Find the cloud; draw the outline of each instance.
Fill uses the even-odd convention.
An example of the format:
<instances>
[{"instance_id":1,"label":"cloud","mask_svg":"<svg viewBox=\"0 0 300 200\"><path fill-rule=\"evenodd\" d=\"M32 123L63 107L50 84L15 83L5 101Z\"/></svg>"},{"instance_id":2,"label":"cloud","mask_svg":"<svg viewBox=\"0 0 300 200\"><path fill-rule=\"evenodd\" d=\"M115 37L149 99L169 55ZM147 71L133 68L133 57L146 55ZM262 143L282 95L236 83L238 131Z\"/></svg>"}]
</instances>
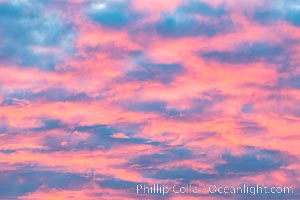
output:
<instances>
[{"instance_id":1,"label":"cloud","mask_svg":"<svg viewBox=\"0 0 300 200\"><path fill-rule=\"evenodd\" d=\"M254 13L254 19L264 24L271 23L279 22L281 21L285 21L295 26L300 26L300 7L299 9L300 1L298 0L294 1L290 0L277 0L273 2L269 4L268 4L261 8L258 8Z\"/></svg>"},{"instance_id":2,"label":"cloud","mask_svg":"<svg viewBox=\"0 0 300 200\"><path fill-rule=\"evenodd\" d=\"M71 199L133 199L137 197L125 190L137 183L153 184L158 183L166 184L201 183L238 186L244 182L250 185L257 183L267 185L289 185L299 189L299 140L299 127L300 105L298 92L300 87L299 66L299 41L297 10L297 1L250 1L168 0L100 0L94 1L76 0L58 1L0 0L0 168L0 199ZM205 199L217 200L223 197L235 200L245 197L238 195L229 196L200 194ZM193 198L193 195L170 196L166 198ZM156 198L148 195L141 198ZM272 198L263 195L262 199ZM255 196L244 196L250 199Z\"/></svg>"},{"instance_id":3,"label":"cloud","mask_svg":"<svg viewBox=\"0 0 300 200\"><path fill-rule=\"evenodd\" d=\"M114 1L104 1L90 4L87 13L90 18L97 23L98 23L103 26L106 27L114 29L121 29L130 24L130 23L135 21L140 17L138 13L133 11L130 6L130 1L125 0L123 1L118 1L112 0Z\"/></svg>"},{"instance_id":4,"label":"cloud","mask_svg":"<svg viewBox=\"0 0 300 200\"><path fill-rule=\"evenodd\" d=\"M106 149L110 149L116 146L121 145L130 145L141 144L153 146L157 146L161 143L155 141L151 141L143 138L135 137L128 137L124 138L114 137L114 135L121 132L127 135L126 129L124 130L107 125L101 125L85 126L81 126L73 128L70 127L65 130L70 131L75 131L75 133L69 133L65 135L60 134L58 135L50 135L44 138L44 146L47 147L50 152L61 151L70 151L68 150L76 151L85 150ZM81 134L76 135L76 130L80 133L84 133L84 136L79 135ZM133 134L130 131L128 134L129 135Z\"/></svg>"},{"instance_id":5,"label":"cloud","mask_svg":"<svg viewBox=\"0 0 300 200\"><path fill-rule=\"evenodd\" d=\"M166 119L170 119L182 121L194 120L196 117L198 121L202 118L212 114L219 111L214 110L214 106L226 100L226 97L220 91L213 89L201 92L194 97L188 100L189 104L185 109L175 106L169 106L167 101L157 100L151 100L151 99L143 101L138 101L134 100L120 102L119 104L122 108L126 110L147 113L153 113L158 114Z\"/></svg>"},{"instance_id":6,"label":"cloud","mask_svg":"<svg viewBox=\"0 0 300 200\"><path fill-rule=\"evenodd\" d=\"M1 49L0 56L0 61L14 65L16 64L25 67L35 66L45 70L53 70L56 64L66 56L70 54L74 51L73 42L75 35L73 25L64 18L62 16L59 12L49 10L45 12L46 8L40 3L36 1L15 3L11 2L4 2L0 3L0 26L2 27L0 30L1 37L0 48Z\"/></svg>"},{"instance_id":7,"label":"cloud","mask_svg":"<svg viewBox=\"0 0 300 200\"><path fill-rule=\"evenodd\" d=\"M131 111L147 113L153 113L158 114L167 118L178 119L182 119L183 115L187 114L188 111L182 110L175 108L168 108L167 102L158 100L140 101L133 101L135 100L128 102L121 102L120 104L122 108Z\"/></svg>"},{"instance_id":8,"label":"cloud","mask_svg":"<svg viewBox=\"0 0 300 200\"><path fill-rule=\"evenodd\" d=\"M51 171L3 171L0 175L0 197L5 198L10 198L20 196L35 191L42 186L49 188L66 189L74 189L82 187L86 184L89 180L80 176L76 174L55 172Z\"/></svg>"},{"instance_id":9,"label":"cloud","mask_svg":"<svg viewBox=\"0 0 300 200\"><path fill-rule=\"evenodd\" d=\"M177 7L177 9L170 13L162 13L160 20L156 24L156 30L159 35L165 37L172 37L176 38L189 37L203 36L210 37L215 36L218 34L223 34L229 32L233 29L233 25L231 20L229 16L226 16L226 11L222 8L215 8L208 4L200 1L187 0ZM202 16L202 18L197 17L197 15Z\"/></svg>"},{"instance_id":10,"label":"cloud","mask_svg":"<svg viewBox=\"0 0 300 200\"><path fill-rule=\"evenodd\" d=\"M43 125L39 127L32 129L35 131L45 131L49 130L58 129L65 128L66 126L62 124L60 120L58 119L44 119L46 120L41 120L43 121Z\"/></svg>"},{"instance_id":11,"label":"cloud","mask_svg":"<svg viewBox=\"0 0 300 200\"><path fill-rule=\"evenodd\" d=\"M247 103L243 105L241 109L242 112L247 113L252 113L254 109L253 106L253 104L249 103Z\"/></svg>"},{"instance_id":12,"label":"cloud","mask_svg":"<svg viewBox=\"0 0 300 200\"><path fill-rule=\"evenodd\" d=\"M178 7L178 10L180 10L183 12L187 13L196 14L204 16L215 17L220 17L226 14L226 13L225 9L221 7L215 8L211 6L211 5L201 1L193 0L186 0L184 1L183 1L182 5Z\"/></svg>"},{"instance_id":13,"label":"cloud","mask_svg":"<svg viewBox=\"0 0 300 200\"><path fill-rule=\"evenodd\" d=\"M127 75L130 79L138 81L148 81L153 82L151 81L159 82L164 84L168 84L172 82L175 77L184 73L184 69L183 66L177 63L165 64L167 63L140 63L137 68L128 72Z\"/></svg>"},{"instance_id":14,"label":"cloud","mask_svg":"<svg viewBox=\"0 0 300 200\"><path fill-rule=\"evenodd\" d=\"M294 89L300 89L300 75L293 75L291 76L290 76L286 78L279 78L278 82L278 86L281 87L286 87Z\"/></svg>"},{"instance_id":15,"label":"cloud","mask_svg":"<svg viewBox=\"0 0 300 200\"><path fill-rule=\"evenodd\" d=\"M17 90L9 94L5 94L2 104L5 105L16 105L20 102L24 101L31 102L77 102L90 101L92 98L87 95L86 93L82 92L77 93L67 91L66 89L62 88L49 88L47 89L42 91L36 92L32 92L29 90Z\"/></svg>"},{"instance_id":16,"label":"cloud","mask_svg":"<svg viewBox=\"0 0 300 200\"><path fill-rule=\"evenodd\" d=\"M185 183L188 182L195 180L211 179L217 177L213 174L201 173L201 172L191 169L187 167L179 167L181 168L165 169L157 170L157 172L150 177L160 180L179 180Z\"/></svg>"},{"instance_id":17,"label":"cloud","mask_svg":"<svg viewBox=\"0 0 300 200\"><path fill-rule=\"evenodd\" d=\"M184 13L177 13L175 14L163 14L159 20L156 25L156 31L160 36L167 37L172 37L176 38L189 37L203 36L210 37L214 36L220 33L224 33L229 32L232 26L230 19L212 19L208 21L203 21L199 20L192 15Z\"/></svg>"},{"instance_id":18,"label":"cloud","mask_svg":"<svg viewBox=\"0 0 300 200\"><path fill-rule=\"evenodd\" d=\"M167 164L170 162L178 161L186 159L191 159L193 156L193 154L191 150L183 148L176 148L172 149L168 149L164 150L159 153L144 155L138 157L133 160L134 161L129 162L129 165L139 166L139 168L143 169L147 169L150 167L154 167L158 165Z\"/></svg>"},{"instance_id":19,"label":"cloud","mask_svg":"<svg viewBox=\"0 0 300 200\"><path fill-rule=\"evenodd\" d=\"M258 123L254 121L246 120L242 120L237 122L238 129L240 129L241 130L243 134L260 134L258 133L262 134L265 130L266 132L266 127L264 127Z\"/></svg>"},{"instance_id":20,"label":"cloud","mask_svg":"<svg viewBox=\"0 0 300 200\"><path fill-rule=\"evenodd\" d=\"M9 154L17 152L15 151L17 150L5 149L1 149L0 152L5 154Z\"/></svg>"},{"instance_id":21,"label":"cloud","mask_svg":"<svg viewBox=\"0 0 300 200\"><path fill-rule=\"evenodd\" d=\"M130 110L133 110L141 112L151 112L164 113L162 112L166 111L166 107L167 103L162 101L144 101L142 102L132 102L126 107Z\"/></svg>"},{"instance_id":22,"label":"cloud","mask_svg":"<svg viewBox=\"0 0 300 200\"><path fill-rule=\"evenodd\" d=\"M220 51L202 52L201 51L200 56L207 60L211 60L221 62L235 64L242 64L256 62L272 62L276 59L274 58L281 56L285 52L283 47L279 46L281 45L276 45L263 42L257 42L255 43L245 43L238 46L235 50L231 51Z\"/></svg>"},{"instance_id":23,"label":"cloud","mask_svg":"<svg viewBox=\"0 0 300 200\"><path fill-rule=\"evenodd\" d=\"M278 151L267 150L263 150L255 148L250 147L246 153L238 156L227 153L222 155L223 160L227 163L223 164L219 164L215 166L215 170L216 169L220 175L243 175L251 173L256 173L270 171L281 167L287 164L282 153Z\"/></svg>"},{"instance_id":24,"label":"cloud","mask_svg":"<svg viewBox=\"0 0 300 200\"><path fill-rule=\"evenodd\" d=\"M98 184L103 188L119 189L124 190L124 189L128 189L136 185L138 183L133 182L120 179L112 178L110 179L106 179L102 181L99 181Z\"/></svg>"}]
</instances>

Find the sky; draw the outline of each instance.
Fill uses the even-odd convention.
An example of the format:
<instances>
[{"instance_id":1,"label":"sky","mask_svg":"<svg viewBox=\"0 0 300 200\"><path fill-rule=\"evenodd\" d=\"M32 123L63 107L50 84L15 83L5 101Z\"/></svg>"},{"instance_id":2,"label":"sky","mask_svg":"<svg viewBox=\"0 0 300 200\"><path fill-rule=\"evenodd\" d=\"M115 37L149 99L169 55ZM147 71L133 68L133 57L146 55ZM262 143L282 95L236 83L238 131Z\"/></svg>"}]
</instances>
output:
<instances>
[{"instance_id":1,"label":"sky","mask_svg":"<svg viewBox=\"0 0 300 200\"><path fill-rule=\"evenodd\" d=\"M295 0L94 0L0 0L0 200L67 200L71 199L104 200L165 199L169 200L192 199L215 200L229 199L234 200L265 199L300 199L300 1ZM293 194L272 193L264 194L236 194L212 193L208 188L217 187L237 187L244 185L251 186L260 185L271 187L293 187ZM204 189L198 193L176 192L152 194L140 188L144 187L154 185L179 188L188 185Z\"/></svg>"}]
</instances>

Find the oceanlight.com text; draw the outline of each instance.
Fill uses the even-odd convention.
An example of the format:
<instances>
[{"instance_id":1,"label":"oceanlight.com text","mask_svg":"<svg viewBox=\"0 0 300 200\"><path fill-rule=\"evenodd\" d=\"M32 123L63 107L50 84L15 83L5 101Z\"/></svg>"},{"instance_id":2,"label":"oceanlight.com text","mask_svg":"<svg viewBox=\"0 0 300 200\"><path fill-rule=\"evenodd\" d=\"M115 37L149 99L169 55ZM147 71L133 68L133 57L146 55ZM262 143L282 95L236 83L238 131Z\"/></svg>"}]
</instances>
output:
<instances>
[{"instance_id":1,"label":"oceanlight.com text","mask_svg":"<svg viewBox=\"0 0 300 200\"><path fill-rule=\"evenodd\" d=\"M203 185L189 184L181 185L151 184L137 184L131 189L137 194L143 194L160 195L165 196L171 194L175 195L194 194L222 195L278 195L276 194L285 195L289 195L294 194L294 189L290 186L265 186L257 184L255 185L250 185L244 184L237 186L229 186L210 184L212 185Z\"/></svg>"}]
</instances>

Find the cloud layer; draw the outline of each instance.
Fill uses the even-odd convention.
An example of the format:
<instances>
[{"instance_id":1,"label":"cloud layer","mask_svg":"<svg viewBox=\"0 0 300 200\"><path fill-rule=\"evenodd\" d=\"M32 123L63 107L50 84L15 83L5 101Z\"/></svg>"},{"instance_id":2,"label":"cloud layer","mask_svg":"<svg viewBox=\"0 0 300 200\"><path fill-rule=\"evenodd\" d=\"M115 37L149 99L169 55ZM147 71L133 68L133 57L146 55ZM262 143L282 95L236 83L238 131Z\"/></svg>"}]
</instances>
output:
<instances>
[{"instance_id":1,"label":"cloud layer","mask_svg":"<svg viewBox=\"0 0 300 200\"><path fill-rule=\"evenodd\" d=\"M248 195L213 195L206 193L191 194L147 195L136 194L133 189L138 184L152 184L179 185L183 184L235 186L243 185L288 186L294 188L294 195L272 194L257 195L252 199L299 199L300 177L299 149L300 111L300 86L299 49L300 2L287 0L260 1L180 0L151 1L141 0L111 0L87 1L83 0L51 1L1 0L0 5L0 95L0 199L138 199L142 198L153 199L248 199Z\"/></svg>"}]
</instances>

